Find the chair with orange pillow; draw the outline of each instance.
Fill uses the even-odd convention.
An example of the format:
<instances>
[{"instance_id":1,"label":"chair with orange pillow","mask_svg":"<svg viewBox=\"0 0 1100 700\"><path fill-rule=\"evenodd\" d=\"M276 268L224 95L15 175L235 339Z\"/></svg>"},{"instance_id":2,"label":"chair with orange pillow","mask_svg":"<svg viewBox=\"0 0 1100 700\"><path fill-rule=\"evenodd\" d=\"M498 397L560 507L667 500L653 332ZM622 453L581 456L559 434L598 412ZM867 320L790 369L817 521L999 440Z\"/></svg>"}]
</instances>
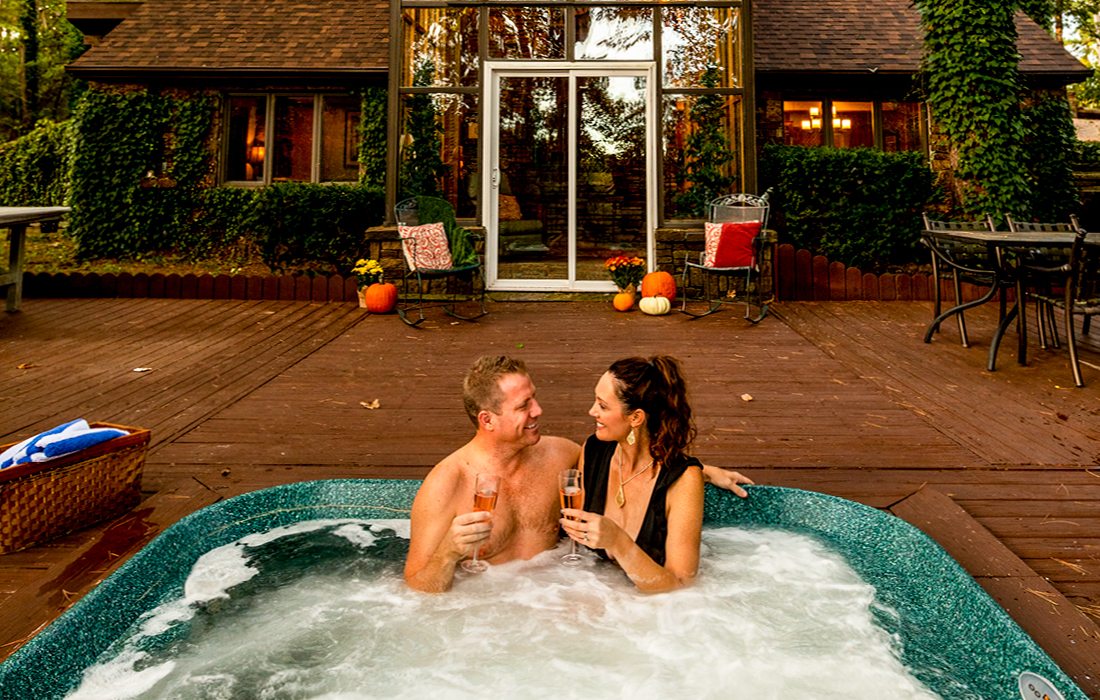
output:
<instances>
[{"instance_id":1,"label":"chair with orange pillow","mask_svg":"<svg viewBox=\"0 0 1100 700\"><path fill-rule=\"evenodd\" d=\"M718 311L725 303L745 304L745 319L755 324L764 318L773 296L769 277L761 272L770 266L770 246L766 227L769 210L769 190L761 195L742 193L726 195L713 200L708 205L709 221L705 223L705 246L697 261L687 258L682 275L682 288L687 291L699 276L702 281L702 301L707 302L707 308L699 313L689 309L688 293L684 295L680 311L694 318L700 318Z\"/></svg>"}]
</instances>

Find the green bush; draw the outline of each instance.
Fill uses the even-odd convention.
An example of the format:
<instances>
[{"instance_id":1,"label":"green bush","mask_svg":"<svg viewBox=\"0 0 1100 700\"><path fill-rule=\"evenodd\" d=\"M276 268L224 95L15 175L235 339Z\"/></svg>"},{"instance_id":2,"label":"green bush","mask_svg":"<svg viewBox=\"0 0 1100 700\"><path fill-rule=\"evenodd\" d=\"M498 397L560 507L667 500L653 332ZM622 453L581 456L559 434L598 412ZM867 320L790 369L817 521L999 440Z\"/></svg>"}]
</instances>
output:
<instances>
[{"instance_id":1,"label":"green bush","mask_svg":"<svg viewBox=\"0 0 1100 700\"><path fill-rule=\"evenodd\" d=\"M319 263L332 266L337 270L347 270L366 253L365 229L383 222L384 198L381 190L355 185L324 185L300 183L278 183L257 191L252 205L244 214L240 226L259 245L265 264L277 271Z\"/></svg>"},{"instance_id":2,"label":"green bush","mask_svg":"<svg viewBox=\"0 0 1100 700\"><path fill-rule=\"evenodd\" d=\"M1075 144L1074 155L1072 166L1074 170L1081 171L1100 171L1100 142L1086 141L1077 140Z\"/></svg>"},{"instance_id":3,"label":"green bush","mask_svg":"<svg viewBox=\"0 0 1100 700\"><path fill-rule=\"evenodd\" d=\"M0 145L0 201L9 206L66 206L70 199L70 193L73 147L73 130L71 121L56 123L44 120L31 132L22 137Z\"/></svg>"},{"instance_id":4,"label":"green bush","mask_svg":"<svg viewBox=\"0 0 1100 700\"><path fill-rule=\"evenodd\" d=\"M868 271L879 271L887 266L922 261L926 258L918 248L922 210L937 198L931 172L920 153L886 153L869 149L838 149L767 145L760 164L761 179L764 186L773 188L770 226L779 231L781 241Z\"/></svg>"}]
</instances>

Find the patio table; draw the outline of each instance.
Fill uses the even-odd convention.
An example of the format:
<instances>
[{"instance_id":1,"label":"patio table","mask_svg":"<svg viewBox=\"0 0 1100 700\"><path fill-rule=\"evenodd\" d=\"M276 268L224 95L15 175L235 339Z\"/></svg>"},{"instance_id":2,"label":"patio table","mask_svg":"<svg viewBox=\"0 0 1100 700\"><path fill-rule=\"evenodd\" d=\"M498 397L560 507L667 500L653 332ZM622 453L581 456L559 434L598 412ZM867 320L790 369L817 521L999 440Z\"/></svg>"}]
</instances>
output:
<instances>
[{"instance_id":1,"label":"patio table","mask_svg":"<svg viewBox=\"0 0 1100 700\"><path fill-rule=\"evenodd\" d=\"M8 312L18 311L21 304L23 269L25 258L26 229L29 224L56 221L70 211L70 207L0 207L0 228L9 228L9 263L7 271L0 275L0 289L7 289L6 308Z\"/></svg>"},{"instance_id":2,"label":"patio table","mask_svg":"<svg viewBox=\"0 0 1100 700\"><path fill-rule=\"evenodd\" d=\"M1062 247L1067 249L1073 246L1075 234L1071 232L1045 232L1039 231L1019 232L980 230L938 230L931 233L936 237L966 243L986 245L990 261L994 262L995 279L988 293L976 300L959 304L943 312L932 321L926 331L925 342L929 342L936 329L947 318L990 301L998 291L1011 287L1015 288L1016 298L1012 308L1002 315L990 345L987 367L988 371L995 371L997 354L1001 340L1010 323L1018 317L1018 341L1017 360L1020 365L1026 365L1026 353L1027 333L1026 314L1021 313L1020 306L1024 298L1024 278L1006 252L1042 248ZM1100 233L1088 233L1087 242L1100 244Z\"/></svg>"}]
</instances>

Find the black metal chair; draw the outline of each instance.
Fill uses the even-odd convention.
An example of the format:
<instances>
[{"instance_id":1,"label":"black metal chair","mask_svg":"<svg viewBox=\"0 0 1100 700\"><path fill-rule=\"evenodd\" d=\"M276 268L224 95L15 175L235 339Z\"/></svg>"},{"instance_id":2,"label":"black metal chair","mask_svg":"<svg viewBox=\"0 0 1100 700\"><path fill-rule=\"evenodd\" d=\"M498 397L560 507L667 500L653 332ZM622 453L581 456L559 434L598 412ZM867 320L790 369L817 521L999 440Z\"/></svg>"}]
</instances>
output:
<instances>
[{"instance_id":1,"label":"black metal chair","mask_svg":"<svg viewBox=\"0 0 1100 700\"><path fill-rule=\"evenodd\" d=\"M397 311L403 322L415 327L425 320L424 309L439 305L449 316L466 321L473 321L487 314L482 262L475 241L478 237L457 225L453 209L449 202L435 197L417 196L400 201L394 209L406 267ZM456 309L460 302L476 303L477 311L471 314L460 314ZM442 285L441 294L433 294L430 287L437 279Z\"/></svg>"},{"instance_id":2,"label":"black metal chair","mask_svg":"<svg viewBox=\"0 0 1100 700\"><path fill-rule=\"evenodd\" d=\"M1049 331L1050 343L1055 349L1060 347L1053 306L1042 302L1038 296L1058 295L1063 277L1061 270L1069 261L1070 249L1053 245L1052 247L1038 247L1022 252L1020 262L1024 273L1021 280L1021 286L1027 297L1036 301L1036 316L1041 348L1046 349L1048 345L1047 337ZM1068 223L1021 222L1006 214L1005 219L1010 231L1023 232L1076 233L1080 228L1077 218L1072 214ZM1083 333L1089 333L1089 317L1086 317Z\"/></svg>"},{"instance_id":3,"label":"black metal chair","mask_svg":"<svg viewBox=\"0 0 1100 700\"><path fill-rule=\"evenodd\" d=\"M1076 234L1067 263L1054 267L1031 264L1025 261L1022 266L1025 273L1036 274L1049 283L1044 288L1031 292L1031 296L1040 304L1059 309L1063 312L1072 373L1076 387L1084 387L1077 344L1076 317L1083 317L1082 333L1089 333L1091 317L1100 314L1100 243L1086 241L1087 232L1078 226L1075 217L1071 222L1076 228Z\"/></svg>"},{"instance_id":4,"label":"black metal chair","mask_svg":"<svg viewBox=\"0 0 1100 700\"><path fill-rule=\"evenodd\" d=\"M755 325L767 315L769 303L775 298L772 274L774 239L766 227L770 208L769 189L761 195L739 193L722 196L708 203L707 242L697 261L687 257L682 274L683 298L680 311L694 319L716 313L726 303L744 303L746 319ZM697 274L702 277L702 299L709 304L705 311L697 314L688 308L688 290ZM742 228L727 238L721 224L744 224ZM722 257L728 254L735 264L724 264ZM751 312L754 306L759 310L755 315ZM720 251L728 243L730 248Z\"/></svg>"},{"instance_id":5,"label":"black metal chair","mask_svg":"<svg viewBox=\"0 0 1100 700\"><path fill-rule=\"evenodd\" d=\"M932 335L940 329L938 320L943 314L942 281L950 281L954 292L958 327L963 348L970 346L963 310L983 304L998 292L998 264L989 246L958 241L936 234L940 232L983 230L987 227L967 222L951 222L930 219L925 212L923 216L924 229L921 234L921 241L930 251L934 286L933 299L934 303L933 322L929 327L924 338L925 342L931 342ZM961 284L965 283L990 287L989 292L977 300L963 304ZM1004 318L1006 311L1006 300L1002 293L1000 300L1000 319ZM990 221L990 230L995 230Z\"/></svg>"}]
</instances>

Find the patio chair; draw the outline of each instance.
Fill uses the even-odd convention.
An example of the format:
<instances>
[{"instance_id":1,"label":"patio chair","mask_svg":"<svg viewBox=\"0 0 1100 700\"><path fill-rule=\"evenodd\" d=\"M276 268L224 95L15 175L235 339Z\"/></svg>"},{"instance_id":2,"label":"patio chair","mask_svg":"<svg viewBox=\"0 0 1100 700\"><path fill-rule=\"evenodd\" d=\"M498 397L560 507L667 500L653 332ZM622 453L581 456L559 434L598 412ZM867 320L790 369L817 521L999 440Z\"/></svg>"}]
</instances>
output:
<instances>
[{"instance_id":1,"label":"patio chair","mask_svg":"<svg viewBox=\"0 0 1100 700\"><path fill-rule=\"evenodd\" d=\"M726 303L744 303L746 319L755 325L766 316L769 304L774 297L771 270L774 242L766 228L770 206L768 189L761 195L739 193L722 196L708 203L708 221L705 225L705 246L697 261L686 258L682 276L682 287L685 291L680 311L693 318L700 318L715 313ZM687 290L696 275L702 277L702 300L708 304L707 310L697 313L688 308ZM754 316L752 310L754 306L759 310Z\"/></svg>"},{"instance_id":2,"label":"patio chair","mask_svg":"<svg viewBox=\"0 0 1100 700\"><path fill-rule=\"evenodd\" d=\"M475 246L476 235L457 225L453 209L447 201L431 196L414 196L400 202L394 207L403 254L406 265L397 311L403 322L415 327L425 320L424 309L439 305L449 316L466 321L473 321L486 315L484 282L481 260ZM477 303L477 311L471 314L459 314L456 309L459 302ZM442 286L442 299L432 295L429 286L438 279Z\"/></svg>"},{"instance_id":3,"label":"patio chair","mask_svg":"<svg viewBox=\"0 0 1100 700\"><path fill-rule=\"evenodd\" d=\"M976 226L984 230L987 226L966 222L953 222L930 219L925 212L923 218L924 228L921 234L921 241L930 251L934 286L933 297L934 304L933 319L939 319L943 312L942 283L950 280L954 292L957 321L962 347L970 346L963 310L961 285L965 282L971 284L990 287L990 294L971 304L975 307L988 300L996 290L998 278L997 261L993 259L989 246L953 240L936 233L975 230ZM933 323L926 332L925 342L930 342L932 334L939 330L938 323ZM1000 318L1005 318L1005 298L1002 293L1000 304ZM987 223L991 230L995 230L991 223Z\"/></svg>"},{"instance_id":4,"label":"patio chair","mask_svg":"<svg viewBox=\"0 0 1100 700\"><path fill-rule=\"evenodd\" d=\"M1044 279L1059 278L1044 289L1031 292L1031 296L1040 304L1059 309L1063 311L1071 367L1076 387L1084 387L1077 347L1076 317L1083 317L1082 333L1089 333L1091 316L1100 315L1100 243L1086 241L1087 232L1078 226L1076 219L1072 217L1071 222L1077 228L1067 263L1056 267L1040 266L1024 261L1020 264L1025 273L1040 274Z\"/></svg>"},{"instance_id":5,"label":"patio chair","mask_svg":"<svg viewBox=\"0 0 1100 700\"><path fill-rule=\"evenodd\" d=\"M1059 291L1063 276L1060 270L1069 262L1070 248L1058 246L1033 248L1023 253L1020 262L1024 269L1023 281L1027 296L1035 300L1037 324L1039 335L1040 347L1046 349L1048 345L1047 336L1049 331L1051 344L1055 349L1060 347L1053 306L1042 302L1034 293L1039 292L1044 296L1048 296ZM1075 215L1071 215L1069 223L1019 222L1006 213L1005 219L1010 231L1023 232L1076 233L1080 227ZM1083 331L1086 335L1089 331L1089 317L1086 317ZM1045 268L1049 272L1041 272Z\"/></svg>"}]
</instances>

